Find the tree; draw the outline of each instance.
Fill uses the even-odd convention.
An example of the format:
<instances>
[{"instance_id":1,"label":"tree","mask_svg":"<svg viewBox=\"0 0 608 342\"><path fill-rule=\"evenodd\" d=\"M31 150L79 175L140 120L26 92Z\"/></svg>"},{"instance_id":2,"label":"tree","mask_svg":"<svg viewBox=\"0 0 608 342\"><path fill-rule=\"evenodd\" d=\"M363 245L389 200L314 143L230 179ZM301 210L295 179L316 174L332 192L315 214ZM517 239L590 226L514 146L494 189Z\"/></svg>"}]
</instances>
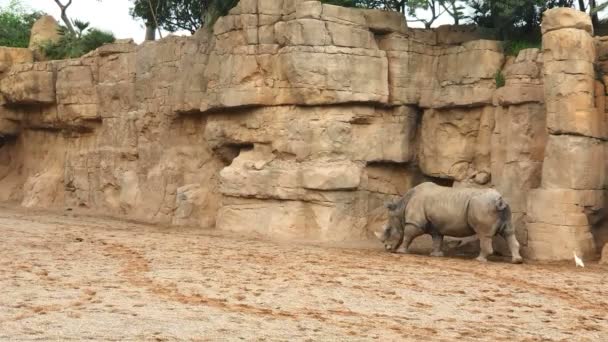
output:
<instances>
[{"instance_id":1,"label":"tree","mask_svg":"<svg viewBox=\"0 0 608 342\"><path fill-rule=\"evenodd\" d=\"M204 26L211 26L219 16L225 15L232 8L238 3L238 0L132 0L133 6L131 9L131 15L135 18L143 19L147 28L146 40L155 40L155 34L154 33L157 28L160 34L160 28L170 32L175 32L180 30L184 30L193 34L200 28Z\"/></svg>"},{"instance_id":2,"label":"tree","mask_svg":"<svg viewBox=\"0 0 608 342\"><path fill-rule=\"evenodd\" d=\"M66 4L65 5L59 0L54 0L57 5L59 6L61 13L61 18L69 32L73 34L77 33L76 32L68 16L67 15L67 11L68 7L72 4L72 0L68 0Z\"/></svg>"},{"instance_id":3,"label":"tree","mask_svg":"<svg viewBox=\"0 0 608 342\"><path fill-rule=\"evenodd\" d=\"M464 11L464 6L461 4L456 0L447 0L442 2L442 8L443 6L445 10L454 20L454 25L458 25L460 24L460 20L464 18L463 9Z\"/></svg>"},{"instance_id":4,"label":"tree","mask_svg":"<svg viewBox=\"0 0 608 342\"><path fill-rule=\"evenodd\" d=\"M75 33L71 33L65 26L60 27L61 39L56 42L48 42L42 45L42 49L45 56L50 59L54 59L77 58L107 43L111 43L115 41L115 37L112 33L103 31L95 28L90 28L90 23L75 19L73 23L75 28Z\"/></svg>"},{"instance_id":5,"label":"tree","mask_svg":"<svg viewBox=\"0 0 608 342\"><path fill-rule=\"evenodd\" d=\"M28 48L31 30L34 23L42 14L39 12L30 11L25 9L18 0L11 0L8 5L4 7L0 7L0 46L15 47Z\"/></svg>"},{"instance_id":6,"label":"tree","mask_svg":"<svg viewBox=\"0 0 608 342\"><path fill-rule=\"evenodd\" d=\"M408 8L408 14L415 19L409 21L418 21L423 23L427 29L430 28L435 21L437 19L446 12L445 1L439 0L409 0L406 4ZM423 9L431 14L425 18L421 18L417 16L416 11L419 9Z\"/></svg>"}]
</instances>

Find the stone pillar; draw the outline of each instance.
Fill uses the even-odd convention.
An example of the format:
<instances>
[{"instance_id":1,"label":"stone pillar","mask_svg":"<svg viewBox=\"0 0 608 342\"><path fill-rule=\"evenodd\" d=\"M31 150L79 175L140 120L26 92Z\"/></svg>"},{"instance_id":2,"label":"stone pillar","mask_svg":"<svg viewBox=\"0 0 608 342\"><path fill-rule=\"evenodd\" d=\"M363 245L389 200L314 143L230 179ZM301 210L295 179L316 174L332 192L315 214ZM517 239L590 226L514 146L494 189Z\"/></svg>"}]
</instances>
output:
<instances>
[{"instance_id":1,"label":"stone pillar","mask_svg":"<svg viewBox=\"0 0 608 342\"><path fill-rule=\"evenodd\" d=\"M529 216L528 235L528 256L534 259L551 260L573 259L573 251L583 257L594 256L596 252L591 229L595 217L603 206L604 168L604 147L603 140L606 136L604 111L595 107L595 75L594 66L596 55L591 18L584 13L573 9L559 8L546 11L543 17L542 29L543 37L544 85L549 137L546 146L542 174L541 187L530 192L527 211Z\"/></svg>"}]
</instances>

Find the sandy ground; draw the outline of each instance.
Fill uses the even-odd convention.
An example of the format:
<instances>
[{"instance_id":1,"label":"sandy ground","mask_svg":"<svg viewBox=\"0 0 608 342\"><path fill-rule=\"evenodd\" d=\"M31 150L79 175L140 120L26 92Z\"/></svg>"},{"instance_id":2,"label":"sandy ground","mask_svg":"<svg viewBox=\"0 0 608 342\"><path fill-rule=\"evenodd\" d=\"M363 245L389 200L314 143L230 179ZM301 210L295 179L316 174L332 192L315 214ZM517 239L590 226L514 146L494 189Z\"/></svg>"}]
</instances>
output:
<instances>
[{"instance_id":1,"label":"sandy ground","mask_svg":"<svg viewBox=\"0 0 608 342\"><path fill-rule=\"evenodd\" d=\"M608 341L608 268L592 264L584 269L576 269L570 263L558 265L513 265L498 261L482 264L463 258L433 258L421 255L393 255L381 251L282 244L224 235L211 231L157 227L71 214L26 211L3 206L0 215L0 341L51 340L110 340L122 341L145 340L282 340L286 341L435 340L539 341L544 340L582 341Z\"/></svg>"}]
</instances>

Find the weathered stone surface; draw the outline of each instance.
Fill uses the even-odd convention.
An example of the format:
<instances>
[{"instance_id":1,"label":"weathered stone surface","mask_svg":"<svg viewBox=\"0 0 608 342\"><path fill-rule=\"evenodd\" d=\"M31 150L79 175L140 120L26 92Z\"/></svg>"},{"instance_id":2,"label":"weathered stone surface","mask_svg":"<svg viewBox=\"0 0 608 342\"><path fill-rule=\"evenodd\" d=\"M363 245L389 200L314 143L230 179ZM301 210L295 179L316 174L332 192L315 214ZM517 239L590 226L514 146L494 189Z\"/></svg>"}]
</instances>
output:
<instances>
[{"instance_id":1,"label":"weathered stone surface","mask_svg":"<svg viewBox=\"0 0 608 342\"><path fill-rule=\"evenodd\" d=\"M493 121L483 124L484 107L471 109L429 110L425 111L422 121L419 157L421 170L426 174L435 177L454 179L460 181L467 179L481 171L489 172L490 168L489 151L491 135L494 125ZM480 148L487 148L484 153ZM493 113L491 108L486 109Z\"/></svg>"},{"instance_id":2,"label":"weathered stone surface","mask_svg":"<svg viewBox=\"0 0 608 342\"><path fill-rule=\"evenodd\" d=\"M437 43L440 45L455 45L465 43L471 41L482 39L482 35L480 34L479 29L476 25L441 25L436 29L437 35Z\"/></svg>"},{"instance_id":3,"label":"weathered stone surface","mask_svg":"<svg viewBox=\"0 0 608 342\"><path fill-rule=\"evenodd\" d=\"M594 40L590 34L582 30L570 29L562 29L555 31L549 32L543 35L543 55L545 61L581 60L592 62L596 60L596 53Z\"/></svg>"},{"instance_id":4,"label":"weathered stone surface","mask_svg":"<svg viewBox=\"0 0 608 342\"><path fill-rule=\"evenodd\" d=\"M605 244L602 250L600 264L607 265L608 265L608 243L606 244Z\"/></svg>"},{"instance_id":5,"label":"weathered stone surface","mask_svg":"<svg viewBox=\"0 0 608 342\"><path fill-rule=\"evenodd\" d=\"M572 260L574 250L580 258L591 258L595 257L596 253L593 237L588 226L565 226L540 223L528 223L528 245L525 251L526 256L531 259L551 261L554 260Z\"/></svg>"},{"instance_id":6,"label":"weathered stone surface","mask_svg":"<svg viewBox=\"0 0 608 342\"><path fill-rule=\"evenodd\" d=\"M7 137L17 136L20 131L18 122L4 118L2 118L0 113L0 135L3 139Z\"/></svg>"},{"instance_id":7,"label":"weathered stone surface","mask_svg":"<svg viewBox=\"0 0 608 342\"><path fill-rule=\"evenodd\" d=\"M50 65L40 64L21 64L12 68L10 72L5 77L0 80L0 91L8 103L13 104L50 104L55 103L55 90L54 73Z\"/></svg>"},{"instance_id":8,"label":"weathered stone surface","mask_svg":"<svg viewBox=\"0 0 608 342\"><path fill-rule=\"evenodd\" d=\"M547 189L565 189L588 190L598 190L603 188L605 180L605 172L604 168L597 168L598 161L604 161L604 143L599 140L591 138L577 136L559 135L557 136L551 135L548 140L545 153L545 157L542 176L542 188Z\"/></svg>"},{"instance_id":9,"label":"weathered stone surface","mask_svg":"<svg viewBox=\"0 0 608 342\"><path fill-rule=\"evenodd\" d=\"M222 146L241 145L256 143L271 143L273 150L294 155L297 160L304 160L329 155L342 155L351 160L371 162L380 161L407 162L412 160L415 154L414 142L418 112L410 107L399 107L392 109L376 109L364 106L341 106L314 108L284 106L243 111L239 116L232 113L223 114L219 113L209 117L205 133L212 148L216 149ZM366 144L359 144L363 140Z\"/></svg>"},{"instance_id":10,"label":"weathered stone surface","mask_svg":"<svg viewBox=\"0 0 608 342\"><path fill-rule=\"evenodd\" d=\"M593 34L593 27L590 16L585 13L572 8L554 8L544 12L541 26L543 35L551 31L569 28L580 30Z\"/></svg>"},{"instance_id":11,"label":"weathered stone surface","mask_svg":"<svg viewBox=\"0 0 608 342\"><path fill-rule=\"evenodd\" d=\"M544 189L535 189L530 191L529 195L528 208L527 214L531 222L535 222L565 226L590 226L599 221L604 217L602 211L605 201L603 190L572 190L554 189L550 190Z\"/></svg>"},{"instance_id":12,"label":"weathered stone surface","mask_svg":"<svg viewBox=\"0 0 608 342\"><path fill-rule=\"evenodd\" d=\"M56 93L58 106L59 120L66 122L82 119L87 120L99 119L98 106L97 89L96 89L91 68L85 65L67 65L59 68L56 81Z\"/></svg>"},{"instance_id":13,"label":"weathered stone surface","mask_svg":"<svg viewBox=\"0 0 608 342\"><path fill-rule=\"evenodd\" d=\"M33 56L32 52L28 49L22 48L16 48L0 47L0 76L5 72L13 65L23 63L29 63L33 62Z\"/></svg>"},{"instance_id":14,"label":"weathered stone surface","mask_svg":"<svg viewBox=\"0 0 608 342\"><path fill-rule=\"evenodd\" d=\"M543 83L541 79L542 57L538 49L523 49L515 59L507 63L503 71L506 82L505 86L498 89L494 96L494 104L498 105L507 106L526 103L544 103L544 90Z\"/></svg>"},{"instance_id":15,"label":"weathered stone surface","mask_svg":"<svg viewBox=\"0 0 608 342\"><path fill-rule=\"evenodd\" d=\"M369 10L363 10L363 14L366 20L366 24L370 31L376 34L386 34L395 32L398 33L405 33L407 30L407 23L403 15L397 12L371 9Z\"/></svg>"},{"instance_id":16,"label":"weathered stone surface","mask_svg":"<svg viewBox=\"0 0 608 342\"><path fill-rule=\"evenodd\" d=\"M40 47L42 44L50 42L58 42L61 37L59 30L60 27L56 20L50 15L43 15L36 21L32 27L30 36L29 47L30 49Z\"/></svg>"},{"instance_id":17,"label":"weathered stone surface","mask_svg":"<svg viewBox=\"0 0 608 342\"><path fill-rule=\"evenodd\" d=\"M598 201L577 197L576 201L556 200L548 192L567 192L582 189L600 193L606 178L596 165L604 163L603 124L606 91L595 81L593 45L600 44L575 24L559 30L548 29L544 54L537 49L525 49L516 57L505 58L500 42L478 40L473 27L444 27L434 30L408 29L402 16L395 13L342 8L313 1L287 0L242 0L227 16L219 19L213 30L202 30L190 37L171 37L137 46L130 40L107 45L77 60L15 65L13 57L0 72L0 199L16 200L28 206L78 207L143 221L175 225L216 227L222 230L256 232L272 238L336 241L366 239L386 221L385 201L401 195L413 186L429 179L456 186L496 187L509 201L518 238L534 258L561 258L570 246L586 251L590 226L598 224ZM506 85L496 91L496 75L500 70L505 77ZM530 190L541 186L536 195L529 195ZM557 239L547 232L555 227Z\"/></svg>"}]
</instances>

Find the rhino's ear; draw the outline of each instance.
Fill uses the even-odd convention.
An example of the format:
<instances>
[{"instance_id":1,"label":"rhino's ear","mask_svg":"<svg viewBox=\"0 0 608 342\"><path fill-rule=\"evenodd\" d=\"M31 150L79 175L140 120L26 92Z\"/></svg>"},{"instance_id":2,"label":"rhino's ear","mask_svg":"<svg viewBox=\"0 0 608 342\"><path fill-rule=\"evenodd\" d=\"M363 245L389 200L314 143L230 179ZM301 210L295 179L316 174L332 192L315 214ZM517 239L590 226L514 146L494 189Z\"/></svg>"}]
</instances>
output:
<instances>
[{"instance_id":1,"label":"rhino's ear","mask_svg":"<svg viewBox=\"0 0 608 342\"><path fill-rule=\"evenodd\" d=\"M397 209L397 202L392 201L388 201L386 202L385 203L385 209L386 207L389 211L393 211Z\"/></svg>"}]
</instances>

